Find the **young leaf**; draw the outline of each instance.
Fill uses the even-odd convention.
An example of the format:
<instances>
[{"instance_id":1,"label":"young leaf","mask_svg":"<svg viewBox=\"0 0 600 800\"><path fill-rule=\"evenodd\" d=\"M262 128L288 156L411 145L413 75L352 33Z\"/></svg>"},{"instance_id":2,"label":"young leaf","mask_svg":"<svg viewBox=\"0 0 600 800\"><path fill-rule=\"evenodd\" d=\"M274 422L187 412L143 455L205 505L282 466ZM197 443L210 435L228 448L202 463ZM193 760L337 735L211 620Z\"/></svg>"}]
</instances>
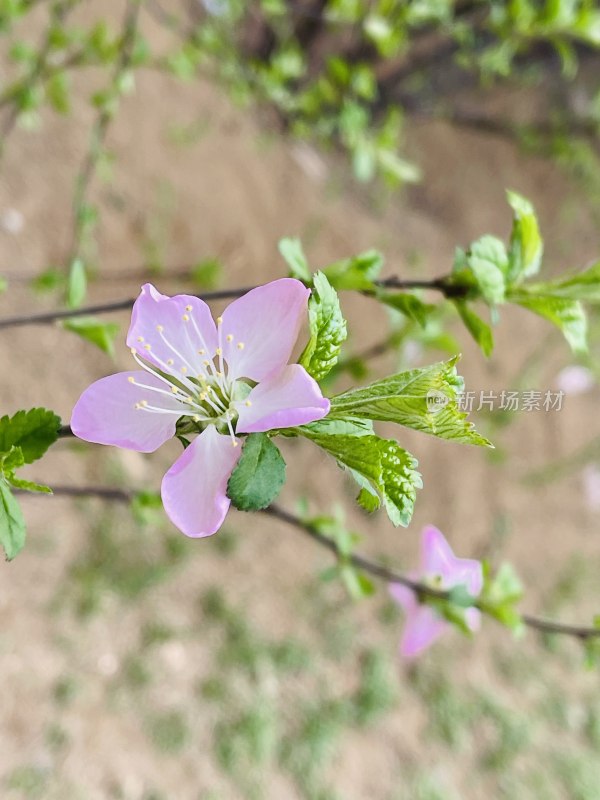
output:
<instances>
[{"instance_id":1,"label":"young leaf","mask_svg":"<svg viewBox=\"0 0 600 800\"><path fill-rule=\"evenodd\" d=\"M25 522L19 504L12 494L8 485L4 480L0 480L0 542L6 555L7 560L12 560L23 548L25 541Z\"/></svg>"},{"instance_id":2,"label":"young leaf","mask_svg":"<svg viewBox=\"0 0 600 800\"><path fill-rule=\"evenodd\" d=\"M240 458L229 479L227 490L227 494L234 506L240 510L247 511L260 510L266 508L278 495L285 481L285 475L286 465L278 449L265 433L253 433L246 438Z\"/></svg>"},{"instance_id":3,"label":"young leaf","mask_svg":"<svg viewBox=\"0 0 600 800\"><path fill-rule=\"evenodd\" d=\"M537 218L532 204L519 194L508 191L507 196L514 213L513 225L509 253L509 262L506 277L508 283L516 283L526 277L536 274L539 270L543 253L543 243L540 233Z\"/></svg>"},{"instance_id":4,"label":"young leaf","mask_svg":"<svg viewBox=\"0 0 600 800\"><path fill-rule=\"evenodd\" d=\"M27 410L21 410L11 417L5 416L0 419L0 453L7 453L14 447L21 448L24 463L30 463L42 457L48 448L57 440L60 423L60 418L51 411L41 408Z\"/></svg>"},{"instance_id":5,"label":"young leaf","mask_svg":"<svg viewBox=\"0 0 600 800\"><path fill-rule=\"evenodd\" d=\"M573 351L577 353L585 353L587 349L587 319L583 308L580 302L562 298L545 296L536 296L520 289L511 292L509 296L510 301L519 305L547 319L559 328L562 332Z\"/></svg>"},{"instance_id":6,"label":"young leaf","mask_svg":"<svg viewBox=\"0 0 600 800\"><path fill-rule=\"evenodd\" d=\"M508 256L503 242L493 236L486 235L471 244L470 250L467 256L467 263L474 275L483 299L490 305L496 305L504 302L505 288L505 275L508 265Z\"/></svg>"},{"instance_id":7,"label":"young leaf","mask_svg":"<svg viewBox=\"0 0 600 800\"><path fill-rule=\"evenodd\" d=\"M308 343L300 358L299 362L314 379L320 380L326 376L337 361L341 347L347 336L346 322L342 314L337 294L323 273L318 272L313 276L314 286L308 305L310 331L311 335Z\"/></svg>"},{"instance_id":8,"label":"young leaf","mask_svg":"<svg viewBox=\"0 0 600 800\"><path fill-rule=\"evenodd\" d=\"M465 300L455 300L454 303L467 329L483 352L487 358L492 354L494 344L492 331L489 325L470 308Z\"/></svg>"},{"instance_id":9,"label":"young leaf","mask_svg":"<svg viewBox=\"0 0 600 800\"><path fill-rule=\"evenodd\" d=\"M374 435L364 435L358 436L339 434L329 434L309 429L311 426L302 426L298 431L334 457L341 468L348 470L361 488L357 501L365 510L372 511L379 507L380 503L378 492L382 496L385 509L394 525L407 526L411 519L416 498L416 490L422 487L421 475L416 471L417 463L416 459L393 440L386 440Z\"/></svg>"},{"instance_id":10,"label":"young leaf","mask_svg":"<svg viewBox=\"0 0 600 800\"><path fill-rule=\"evenodd\" d=\"M280 240L278 246L280 253L290 268L290 276L298 279L306 283L310 283L312 279L312 274L308 262L304 253L300 239L288 237Z\"/></svg>"},{"instance_id":11,"label":"young leaf","mask_svg":"<svg viewBox=\"0 0 600 800\"><path fill-rule=\"evenodd\" d=\"M337 290L353 290L357 291L374 289L374 281L378 278L384 263L383 255L379 251L370 250L353 257L341 260L330 265L322 270L333 287Z\"/></svg>"},{"instance_id":12,"label":"young leaf","mask_svg":"<svg viewBox=\"0 0 600 800\"><path fill-rule=\"evenodd\" d=\"M525 288L531 295L584 301L590 303L600 303L600 262L597 262L584 271L543 283L527 284Z\"/></svg>"},{"instance_id":13,"label":"young leaf","mask_svg":"<svg viewBox=\"0 0 600 800\"><path fill-rule=\"evenodd\" d=\"M448 361L394 375L362 388L352 389L332 398L329 416L332 419L349 416L396 423L446 439L471 444L491 446L490 442L480 435L466 419L467 414L459 410L458 397L463 387L463 380L456 372L456 357Z\"/></svg>"},{"instance_id":14,"label":"young leaf","mask_svg":"<svg viewBox=\"0 0 600 800\"><path fill-rule=\"evenodd\" d=\"M71 308L75 308L81 305L85 297L87 290L87 277L84 263L81 258L76 258L71 264L68 281L67 294L67 305Z\"/></svg>"},{"instance_id":15,"label":"young leaf","mask_svg":"<svg viewBox=\"0 0 600 800\"><path fill-rule=\"evenodd\" d=\"M110 356L114 357L114 342L120 330L119 324L103 322L92 317L77 317L63 321L62 325L65 329L73 332L85 340L95 345Z\"/></svg>"},{"instance_id":16,"label":"young leaf","mask_svg":"<svg viewBox=\"0 0 600 800\"><path fill-rule=\"evenodd\" d=\"M386 305L399 311L406 316L416 322L422 327L426 326L429 314L437 308L430 304L426 304L414 295L407 293L398 293L379 291L377 296L380 301Z\"/></svg>"}]
</instances>

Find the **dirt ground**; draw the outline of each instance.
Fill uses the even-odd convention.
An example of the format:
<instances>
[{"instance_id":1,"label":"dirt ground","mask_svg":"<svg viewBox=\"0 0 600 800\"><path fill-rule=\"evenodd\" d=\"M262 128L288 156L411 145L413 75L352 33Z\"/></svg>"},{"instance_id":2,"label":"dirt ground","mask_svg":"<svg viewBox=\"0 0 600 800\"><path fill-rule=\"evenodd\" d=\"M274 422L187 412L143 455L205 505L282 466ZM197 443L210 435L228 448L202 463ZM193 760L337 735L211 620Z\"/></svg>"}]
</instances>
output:
<instances>
[{"instance_id":1,"label":"dirt ground","mask_svg":"<svg viewBox=\"0 0 600 800\"><path fill-rule=\"evenodd\" d=\"M577 645L515 640L490 622L473 642L452 634L411 671L394 656L401 625L381 595L354 608L337 587L320 585L316 575L331 562L313 543L269 520L232 512L223 543L185 541L161 518L142 528L126 510L57 498L26 498L29 545L13 563L0 565L0 795L11 800L24 797L147 800L343 798L347 800L415 798L600 798L600 711L597 674L584 671ZM149 238L159 229L164 261L175 268L213 256L224 264L223 286L256 284L284 274L276 243L283 235L300 235L314 266L375 246L385 252L388 274L433 276L448 271L454 248L485 232L506 235L510 222L503 189L510 187L533 199L546 236L546 270L582 266L598 254L598 231L587 201L555 166L520 153L504 141L429 122L409 131L408 151L425 168L423 184L381 205L352 185L340 161L268 135L250 112L233 107L219 88L201 80L185 85L153 72L141 74L108 136L116 156L115 181L95 188L102 207L98 257L102 277L89 291L93 302L135 294L140 284L119 274L141 265ZM596 435L598 390L566 400L561 413L523 412L505 429L476 414L477 425L499 445L495 455L401 431L398 438L418 457L425 483L411 528L394 530L381 514L367 518L353 506L351 490L333 464L306 443L283 445L289 477L281 502L292 507L301 494L316 514L343 505L351 525L365 534L363 549L408 567L415 562L422 524L437 523L459 553L510 559L527 587L524 607L583 622L597 612L598 516L585 503L580 473L537 490L522 484L527 471L567 454ZM0 168L0 214L15 208L24 218L21 232L0 231L0 273L31 275L61 261L71 242L73 181L85 152L92 113L85 100L99 79L88 71L77 76L74 111L68 120L45 113L41 131L14 133ZM79 393L93 380L115 369L109 358L57 327L14 329L0 335L1 413L41 404L68 418ZM572 358L562 340L526 314L506 311L497 330L497 352L487 364L457 326L468 389L510 389L528 362L528 389L554 388L557 372ZM52 484L118 483L154 490L177 450L174 445L151 457L62 442L29 474ZM386 327L366 298L343 296L354 350L378 341ZM57 302L14 282L0 299L1 315L49 307ZM341 699L361 689L372 718L339 711ZM307 651L306 659L281 666L272 648L291 641ZM376 663L388 676L367 684L364 665ZM195 142L177 145L172 131L198 129ZM168 294L181 289L166 271L155 282ZM151 19L143 21L149 36L160 42L168 36ZM374 363L375 374L398 366L397 355ZM117 346L117 368L129 367L128 351ZM441 354L424 351L417 363L433 361Z\"/></svg>"}]
</instances>

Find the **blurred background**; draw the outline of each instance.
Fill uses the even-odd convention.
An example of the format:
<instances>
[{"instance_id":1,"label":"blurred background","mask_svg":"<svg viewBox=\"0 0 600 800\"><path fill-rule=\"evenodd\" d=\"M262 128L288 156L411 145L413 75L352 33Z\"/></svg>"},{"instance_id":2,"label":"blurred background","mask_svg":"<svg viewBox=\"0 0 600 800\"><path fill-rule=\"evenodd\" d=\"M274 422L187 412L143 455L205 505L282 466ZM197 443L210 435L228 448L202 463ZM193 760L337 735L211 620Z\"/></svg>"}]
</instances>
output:
<instances>
[{"instance_id":1,"label":"blurred background","mask_svg":"<svg viewBox=\"0 0 600 800\"><path fill-rule=\"evenodd\" d=\"M595 3L572 0L496 2L333 0L162 2L3 0L0 4L0 272L6 283L0 302L2 317L60 307L134 297L146 279L168 294L258 284L287 274L276 244L282 236L300 236L312 268L376 247L386 257L385 275L430 279L450 272L455 249L488 232L505 239L511 222L504 189L515 189L535 203L545 241L545 275L585 266L599 255L600 14ZM129 506L91 498L23 497L29 539L22 555L0 567L0 796L6 798L156 800L442 800L492 798L599 800L600 796L600 700L597 670L586 670L579 643L533 636L518 640L489 620L473 642L453 632L409 668L396 656L402 621L383 589L358 604L338 584L319 577L332 562L325 551L275 520L231 511L223 530L210 540L188 541L172 527L150 495ZM600 429L597 422L598 320L592 317L590 356L575 360L561 334L517 308L502 309L493 356L487 360L445 304L425 329L350 292L341 295L350 330L343 368L328 390L462 352L461 370L471 391L565 390L562 410L509 413L475 409L472 418L497 447L490 452L390 429L419 460L424 482L410 528L394 530L382 513L368 516L353 504L353 491L333 462L306 441L282 442L289 475L280 503L294 511L302 501L312 514L343 515L348 527L364 536L360 549L410 571L418 560L420 529L429 522L443 530L458 555L511 561L527 590L523 608L570 621L588 621L599 609ZM73 404L90 381L131 364L124 342L128 312L104 317L103 350L56 324L0 331L1 413L45 405L68 421ZM63 440L28 475L52 484L117 486L153 493L178 450L174 442L149 456Z\"/></svg>"}]
</instances>

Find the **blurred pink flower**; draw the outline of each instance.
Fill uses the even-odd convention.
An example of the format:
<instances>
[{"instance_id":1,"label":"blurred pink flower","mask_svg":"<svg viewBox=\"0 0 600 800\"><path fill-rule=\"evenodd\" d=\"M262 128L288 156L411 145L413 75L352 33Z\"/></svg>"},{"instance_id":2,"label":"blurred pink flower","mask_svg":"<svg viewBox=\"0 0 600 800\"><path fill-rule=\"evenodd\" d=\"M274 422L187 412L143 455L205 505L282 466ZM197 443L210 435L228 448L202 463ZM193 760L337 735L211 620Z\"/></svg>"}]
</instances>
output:
<instances>
[{"instance_id":1,"label":"blurred pink flower","mask_svg":"<svg viewBox=\"0 0 600 800\"><path fill-rule=\"evenodd\" d=\"M161 492L164 507L172 522L186 535L196 537L212 535L220 528L231 503L226 494L227 481L240 456L238 434L265 431L299 425L320 419L328 413L329 403L312 377L299 364L287 364L306 315L309 290L298 280L285 278L257 287L232 303L214 323L206 302L188 294L168 298L146 283L134 305L127 343L141 370L118 373L99 380L85 390L73 410L71 426L76 436L85 440L150 453L175 435L177 422L183 420L198 434L163 477Z\"/></svg>"},{"instance_id":2,"label":"blurred pink flower","mask_svg":"<svg viewBox=\"0 0 600 800\"><path fill-rule=\"evenodd\" d=\"M600 467L596 464L589 464L582 470L581 474L586 502L588 509L595 512L600 511Z\"/></svg>"},{"instance_id":3,"label":"blurred pink flower","mask_svg":"<svg viewBox=\"0 0 600 800\"><path fill-rule=\"evenodd\" d=\"M479 595L483 586L483 576L481 564L477 560L457 558L442 533L435 526L426 526L422 531L421 553L421 568L419 572L411 575L411 579L420 581L440 590L447 590L459 585L464 585L469 593L475 597ZM411 589L393 582L390 586L391 597L403 608L405 615L405 625L400 644L400 655L408 659L417 656L434 643L437 638L451 625L438 612L435 607L419 603L417 596ZM465 621L473 632L479 628L481 612L475 608L468 608L465 612Z\"/></svg>"},{"instance_id":4,"label":"blurred pink flower","mask_svg":"<svg viewBox=\"0 0 600 800\"><path fill-rule=\"evenodd\" d=\"M576 365L571 365L561 370L557 376L556 383L558 389L568 395L574 396L585 393L593 388L596 382L593 373L588 369L582 366Z\"/></svg>"}]
</instances>

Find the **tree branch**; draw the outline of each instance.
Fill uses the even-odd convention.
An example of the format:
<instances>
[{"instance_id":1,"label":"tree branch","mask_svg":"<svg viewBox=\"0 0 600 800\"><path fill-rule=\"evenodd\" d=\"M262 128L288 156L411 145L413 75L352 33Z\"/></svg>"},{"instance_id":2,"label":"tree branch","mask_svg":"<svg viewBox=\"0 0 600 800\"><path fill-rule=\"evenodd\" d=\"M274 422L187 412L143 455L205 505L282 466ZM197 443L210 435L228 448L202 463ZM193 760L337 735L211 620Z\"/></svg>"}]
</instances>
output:
<instances>
[{"instance_id":1,"label":"tree branch","mask_svg":"<svg viewBox=\"0 0 600 800\"><path fill-rule=\"evenodd\" d=\"M345 554L341 552L335 541L322 533L313 524L274 504L260 512L285 524L306 535L333 554L338 559L345 559L358 569L385 582L403 585L413 591L417 596L440 600L450 600L449 592L436 589L426 584L412 579L402 573L372 560L358 553ZM520 618L526 627L544 634L564 635L584 641L600 637L600 628L568 624L542 618L535 615L524 613ZM130 503L136 495L134 491L120 488L91 486L53 486L53 496L95 498L112 502ZM28 492L16 490L16 494L32 496ZM41 497L49 497L52 495L37 495ZM480 607L475 602L474 607ZM481 608L484 614L486 608Z\"/></svg>"},{"instance_id":2,"label":"tree branch","mask_svg":"<svg viewBox=\"0 0 600 800\"><path fill-rule=\"evenodd\" d=\"M59 320L102 313L113 313L131 308L136 298L127 298L122 300L72 309L63 309L35 314L11 316L0 320L0 329L23 326L33 324L49 324ZM380 281L375 281L376 285L381 288L404 290L424 289L440 292L447 298L462 296L464 287L448 285L442 277L430 280L404 280L393 276ZM251 286L197 293L193 295L208 302L214 300L236 298L257 287ZM373 292L363 291L364 296L373 296Z\"/></svg>"}]
</instances>

